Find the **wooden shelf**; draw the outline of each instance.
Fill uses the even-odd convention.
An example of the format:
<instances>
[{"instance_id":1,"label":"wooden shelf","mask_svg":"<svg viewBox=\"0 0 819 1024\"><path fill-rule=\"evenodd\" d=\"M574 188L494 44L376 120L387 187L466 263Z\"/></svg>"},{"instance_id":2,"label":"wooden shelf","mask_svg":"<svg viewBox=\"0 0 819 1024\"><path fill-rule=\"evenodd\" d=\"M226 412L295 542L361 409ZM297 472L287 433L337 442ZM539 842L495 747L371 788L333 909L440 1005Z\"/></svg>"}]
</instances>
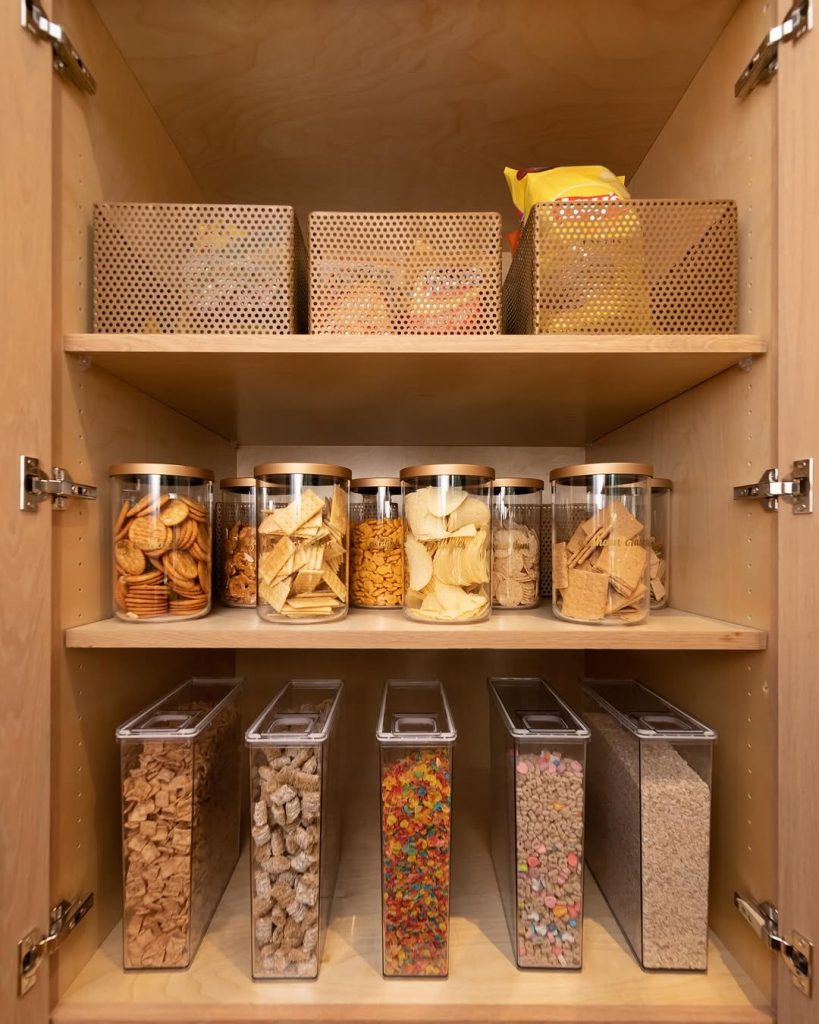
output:
<instances>
[{"instance_id":1,"label":"wooden shelf","mask_svg":"<svg viewBox=\"0 0 819 1024\"><path fill-rule=\"evenodd\" d=\"M325 336L68 334L65 339L65 351L85 358L225 437L242 444L430 444L477 445L584 445L748 357L765 353L765 342L753 335L346 336Z\"/></svg>"},{"instance_id":2,"label":"wooden shelf","mask_svg":"<svg viewBox=\"0 0 819 1024\"><path fill-rule=\"evenodd\" d=\"M583 649L674 650L758 650L766 648L767 632L671 609L654 612L644 625L603 627L567 623L555 618L547 605L531 610L498 611L485 623L457 625L430 625L407 620L400 610L352 610L344 620L324 625L278 625L262 621L253 610L217 608L206 618L184 622L130 623L113 618L73 627L64 631L67 648L334 649L480 649L579 650Z\"/></svg>"}]
</instances>

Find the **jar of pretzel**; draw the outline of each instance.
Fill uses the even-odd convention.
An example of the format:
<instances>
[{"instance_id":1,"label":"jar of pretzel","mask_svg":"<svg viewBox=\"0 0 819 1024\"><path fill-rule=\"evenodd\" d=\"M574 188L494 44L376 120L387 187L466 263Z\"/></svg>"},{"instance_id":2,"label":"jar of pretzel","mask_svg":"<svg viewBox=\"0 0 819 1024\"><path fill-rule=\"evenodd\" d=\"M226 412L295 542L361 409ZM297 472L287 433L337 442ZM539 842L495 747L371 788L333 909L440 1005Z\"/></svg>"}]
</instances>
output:
<instances>
[{"instance_id":1,"label":"jar of pretzel","mask_svg":"<svg viewBox=\"0 0 819 1024\"><path fill-rule=\"evenodd\" d=\"M255 504L256 482L254 477L233 477L220 480L220 498L215 507L215 542L214 561L217 590L222 604L232 607L253 608L256 603L256 523Z\"/></svg>"},{"instance_id":2,"label":"jar of pretzel","mask_svg":"<svg viewBox=\"0 0 819 1024\"><path fill-rule=\"evenodd\" d=\"M190 466L155 463L125 463L111 466L113 522L112 534L113 562L113 610L116 617L130 622L167 621L205 616L210 610L211 596L213 473L209 470Z\"/></svg>"}]
</instances>

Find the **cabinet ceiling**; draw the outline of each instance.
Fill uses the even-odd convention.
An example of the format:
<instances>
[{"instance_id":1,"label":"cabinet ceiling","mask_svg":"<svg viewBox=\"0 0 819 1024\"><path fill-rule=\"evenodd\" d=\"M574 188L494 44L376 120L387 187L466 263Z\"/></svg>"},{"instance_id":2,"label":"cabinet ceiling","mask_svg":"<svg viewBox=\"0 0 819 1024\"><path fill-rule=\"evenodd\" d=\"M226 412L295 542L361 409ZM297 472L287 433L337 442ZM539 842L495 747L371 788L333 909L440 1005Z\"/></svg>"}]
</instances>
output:
<instances>
[{"instance_id":1,"label":"cabinet ceiling","mask_svg":"<svg viewBox=\"0 0 819 1024\"><path fill-rule=\"evenodd\" d=\"M502 168L599 162L628 177L634 172L738 4L734 0L403 0L112 0L95 0L98 10L175 143L210 201L290 203L303 215L311 209L499 209L510 219L511 207L502 177Z\"/></svg>"}]
</instances>

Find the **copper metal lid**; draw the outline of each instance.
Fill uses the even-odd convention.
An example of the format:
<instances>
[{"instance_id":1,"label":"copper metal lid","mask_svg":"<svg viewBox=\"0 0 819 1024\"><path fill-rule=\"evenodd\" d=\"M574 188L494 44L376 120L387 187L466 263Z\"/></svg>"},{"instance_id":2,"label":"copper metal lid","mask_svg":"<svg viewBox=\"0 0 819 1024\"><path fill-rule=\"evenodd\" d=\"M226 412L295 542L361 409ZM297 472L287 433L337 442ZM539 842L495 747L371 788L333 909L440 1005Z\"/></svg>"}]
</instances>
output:
<instances>
[{"instance_id":1,"label":"copper metal lid","mask_svg":"<svg viewBox=\"0 0 819 1024\"><path fill-rule=\"evenodd\" d=\"M417 477L450 475L459 476L482 477L494 480L496 470L487 466L468 464L441 464L419 465L407 467L400 471L400 480L405 480Z\"/></svg>"},{"instance_id":2,"label":"copper metal lid","mask_svg":"<svg viewBox=\"0 0 819 1024\"><path fill-rule=\"evenodd\" d=\"M206 481L214 481L214 475L211 470L190 466L173 464L153 463L122 463L112 465L109 469L109 476L129 476L158 475L184 477Z\"/></svg>"},{"instance_id":3,"label":"copper metal lid","mask_svg":"<svg viewBox=\"0 0 819 1024\"><path fill-rule=\"evenodd\" d=\"M257 480L253 477L231 477L229 478L223 478L219 483L220 489L228 490L239 489L255 488Z\"/></svg>"},{"instance_id":4,"label":"copper metal lid","mask_svg":"<svg viewBox=\"0 0 819 1024\"><path fill-rule=\"evenodd\" d=\"M399 489L401 484L400 478L395 477L371 477L367 478L356 478L351 481L351 490L378 488L383 487L390 489Z\"/></svg>"},{"instance_id":5,"label":"copper metal lid","mask_svg":"<svg viewBox=\"0 0 819 1024\"><path fill-rule=\"evenodd\" d=\"M500 488L519 488L531 490L543 490L544 486L543 479L522 477L508 477L506 478L496 478L492 487L496 490Z\"/></svg>"},{"instance_id":6,"label":"copper metal lid","mask_svg":"<svg viewBox=\"0 0 819 1024\"><path fill-rule=\"evenodd\" d=\"M669 490L673 489L673 483L671 479L665 478L652 478L650 485L653 490Z\"/></svg>"},{"instance_id":7,"label":"copper metal lid","mask_svg":"<svg viewBox=\"0 0 819 1024\"><path fill-rule=\"evenodd\" d=\"M254 467L254 474L256 478L271 476L287 476L295 474L304 475L334 477L350 480L353 472L347 467L329 464L309 463L291 463L283 462L261 464Z\"/></svg>"},{"instance_id":8,"label":"copper metal lid","mask_svg":"<svg viewBox=\"0 0 819 1024\"><path fill-rule=\"evenodd\" d=\"M606 463L573 465L552 470L549 477L550 481L560 480L570 478L605 474L606 475L628 475L653 477L653 467L648 464L621 462Z\"/></svg>"}]
</instances>

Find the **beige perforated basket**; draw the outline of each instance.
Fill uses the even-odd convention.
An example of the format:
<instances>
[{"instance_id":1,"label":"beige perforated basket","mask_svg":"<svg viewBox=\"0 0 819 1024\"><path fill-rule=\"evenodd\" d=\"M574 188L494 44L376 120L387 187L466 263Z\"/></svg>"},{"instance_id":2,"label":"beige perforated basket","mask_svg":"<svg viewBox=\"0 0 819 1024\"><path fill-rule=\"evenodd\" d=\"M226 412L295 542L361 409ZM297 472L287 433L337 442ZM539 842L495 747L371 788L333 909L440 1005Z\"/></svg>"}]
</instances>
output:
<instances>
[{"instance_id":1,"label":"beige perforated basket","mask_svg":"<svg viewBox=\"0 0 819 1024\"><path fill-rule=\"evenodd\" d=\"M314 212L309 217L310 334L498 334L501 329L501 219L498 213L358 213Z\"/></svg>"},{"instance_id":2,"label":"beige perforated basket","mask_svg":"<svg viewBox=\"0 0 819 1024\"><path fill-rule=\"evenodd\" d=\"M530 213L504 286L504 326L506 333L531 334L617 333L622 334L735 333L737 314L737 215L734 201L577 199L569 201L536 204Z\"/></svg>"},{"instance_id":3,"label":"beige perforated basket","mask_svg":"<svg viewBox=\"0 0 819 1024\"><path fill-rule=\"evenodd\" d=\"M305 248L292 207L283 206L188 204L105 203L94 206L94 330L103 333L186 333L285 334L304 329Z\"/></svg>"}]
</instances>

